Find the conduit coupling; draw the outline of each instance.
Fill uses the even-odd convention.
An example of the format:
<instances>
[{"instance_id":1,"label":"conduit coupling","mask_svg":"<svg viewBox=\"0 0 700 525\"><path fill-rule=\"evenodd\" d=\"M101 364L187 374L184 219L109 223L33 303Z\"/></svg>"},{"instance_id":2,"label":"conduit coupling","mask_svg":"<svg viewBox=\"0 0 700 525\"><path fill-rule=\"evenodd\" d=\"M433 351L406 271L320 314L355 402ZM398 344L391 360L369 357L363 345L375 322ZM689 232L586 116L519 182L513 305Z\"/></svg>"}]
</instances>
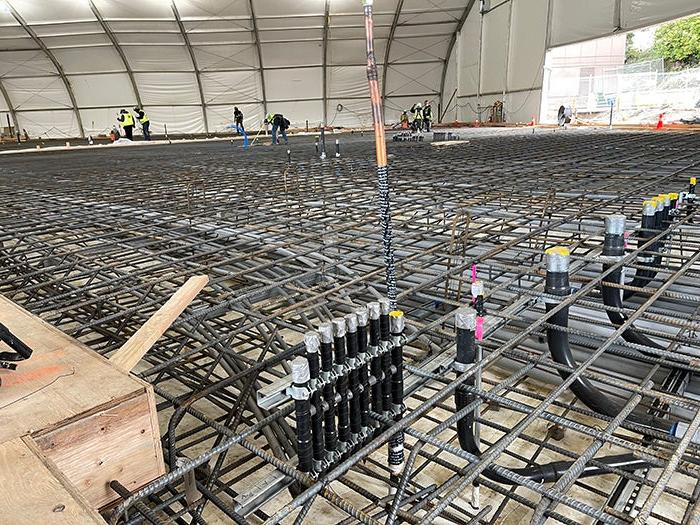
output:
<instances>
[{"instance_id":1,"label":"conduit coupling","mask_svg":"<svg viewBox=\"0 0 700 525\"><path fill-rule=\"evenodd\" d=\"M550 295L561 296L566 296L570 294L571 290L569 279L570 251L564 247L558 246L550 248L545 251L547 272L545 282L545 293ZM550 299L545 299L545 302L549 302L558 303L558 300Z\"/></svg>"}]
</instances>

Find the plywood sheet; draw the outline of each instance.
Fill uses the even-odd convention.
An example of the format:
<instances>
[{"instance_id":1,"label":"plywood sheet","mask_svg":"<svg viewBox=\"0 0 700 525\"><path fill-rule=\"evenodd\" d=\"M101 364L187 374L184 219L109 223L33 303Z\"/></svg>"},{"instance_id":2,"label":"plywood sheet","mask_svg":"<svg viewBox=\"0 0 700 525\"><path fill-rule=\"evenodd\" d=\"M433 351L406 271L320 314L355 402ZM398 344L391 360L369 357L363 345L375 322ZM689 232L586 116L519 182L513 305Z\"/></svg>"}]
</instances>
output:
<instances>
[{"instance_id":1,"label":"plywood sheet","mask_svg":"<svg viewBox=\"0 0 700 525\"><path fill-rule=\"evenodd\" d=\"M52 430L33 437L37 445L71 482L93 507L100 508L114 501L118 496L108 485L111 480L118 480L130 490L136 490L165 472L159 446L159 429L154 425L149 399L145 391L140 395Z\"/></svg>"},{"instance_id":2,"label":"plywood sheet","mask_svg":"<svg viewBox=\"0 0 700 525\"><path fill-rule=\"evenodd\" d=\"M103 405L144 391L144 384L120 370L110 365L108 361L57 329L19 307L4 297L0 295L0 321L35 352L30 359L19 363L16 371L0 371L0 443L21 436L43 430Z\"/></svg>"},{"instance_id":3,"label":"plywood sheet","mask_svg":"<svg viewBox=\"0 0 700 525\"><path fill-rule=\"evenodd\" d=\"M0 444L0 507L2 514L0 521L14 525L106 525L103 519L76 493L60 479L60 474L52 471L32 449L21 439L17 438Z\"/></svg>"}]
</instances>

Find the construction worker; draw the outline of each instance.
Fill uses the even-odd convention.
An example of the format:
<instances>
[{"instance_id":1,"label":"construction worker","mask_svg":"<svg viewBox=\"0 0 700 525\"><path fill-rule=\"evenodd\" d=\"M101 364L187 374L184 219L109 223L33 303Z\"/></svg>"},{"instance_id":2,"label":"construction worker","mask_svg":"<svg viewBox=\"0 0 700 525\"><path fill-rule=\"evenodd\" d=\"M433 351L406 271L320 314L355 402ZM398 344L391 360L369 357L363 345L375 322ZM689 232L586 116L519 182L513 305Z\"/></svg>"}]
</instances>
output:
<instances>
[{"instance_id":1,"label":"construction worker","mask_svg":"<svg viewBox=\"0 0 700 525\"><path fill-rule=\"evenodd\" d=\"M236 107L234 107L234 111L233 115L237 133L240 135L245 132L243 121L244 117L243 113Z\"/></svg>"},{"instance_id":2,"label":"construction worker","mask_svg":"<svg viewBox=\"0 0 700 525\"><path fill-rule=\"evenodd\" d=\"M409 127L409 118L408 114L406 110L404 110L401 115L400 124L401 129L408 129Z\"/></svg>"},{"instance_id":3,"label":"construction worker","mask_svg":"<svg viewBox=\"0 0 700 525\"><path fill-rule=\"evenodd\" d=\"M430 101L426 100L424 103L423 112L423 124L425 132L430 132L431 125L432 119L432 110Z\"/></svg>"},{"instance_id":4,"label":"construction worker","mask_svg":"<svg viewBox=\"0 0 700 525\"><path fill-rule=\"evenodd\" d=\"M286 130L290 124L288 120L284 118L283 114L273 114L271 113L266 116L265 122L272 125L272 144L274 145L279 144L277 134L279 130L286 144L288 144L288 139L286 134Z\"/></svg>"},{"instance_id":5,"label":"construction worker","mask_svg":"<svg viewBox=\"0 0 700 525\"><path fill-rule=\"evenodd\" d=\"M134 119L132 115L126 109L122 109L117 119L123 129L125 137L129 140L133 140L133 135Z\"/></svg>"},{"instance_id":6,"label":"construction worker","mask_svg":"<svg viewBox=\"0 0 700 525\"><path fill-rule=\"evenodd\" d=\"M423 124L423 114L422 107L420 103L413 105L410 111L413 117L412 128L413 132L418 132L422 130Z\"/></svg>"},{"instance_id":7,"label":"construction worker","mask_svg":"<svg viewBox=\"0 0 700 525\"><path fill-rule=\"evenodd\" d=\"M144 140L149 141L151 140L150 127L150 119L145 113L143 109L135 106L134 110L137 119L141 125L143 130Z\"/></svg>"}]
</instances>

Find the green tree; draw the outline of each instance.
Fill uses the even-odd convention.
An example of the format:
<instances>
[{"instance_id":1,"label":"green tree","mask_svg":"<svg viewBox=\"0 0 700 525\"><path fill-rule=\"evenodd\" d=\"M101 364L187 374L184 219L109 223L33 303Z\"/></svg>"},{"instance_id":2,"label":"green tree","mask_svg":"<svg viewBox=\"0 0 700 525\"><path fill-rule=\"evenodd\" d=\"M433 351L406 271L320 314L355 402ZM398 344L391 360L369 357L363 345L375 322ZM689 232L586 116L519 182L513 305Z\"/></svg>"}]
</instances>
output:
<instances>
[{"instance_id":1,"label":"green tree","mask_svg":"<svg viewBox=\"0 0 700 525\"><path fill-rule=\"evenodd\" d=\"M654 56L664 59L666 67L672 69L680 69L700 65L700 16L694 16L665 24L658 28L655 35L654 44L651 50Z\"/></svg>"}]
</instances>

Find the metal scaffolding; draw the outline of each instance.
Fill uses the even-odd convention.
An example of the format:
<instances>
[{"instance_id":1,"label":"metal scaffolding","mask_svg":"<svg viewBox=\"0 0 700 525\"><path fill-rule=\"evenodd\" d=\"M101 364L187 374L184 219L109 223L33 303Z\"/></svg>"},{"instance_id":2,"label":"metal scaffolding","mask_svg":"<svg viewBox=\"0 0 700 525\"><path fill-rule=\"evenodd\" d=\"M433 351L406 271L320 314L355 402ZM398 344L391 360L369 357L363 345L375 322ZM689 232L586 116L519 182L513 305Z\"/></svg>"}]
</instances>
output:
<instances>
[{"instance_id":1,"label":"metal scaffolding","mask_svg":"<svg viewBox=\"0 0 700 525\"><path fill-rule=\"evenodd\" d=\"M375 433L319 472L302 471L297 462L297 419L292 398L285 394L294 357L307 355L303 334L387 296L372 147L364 138L343 140L343 157L319 160L310 141L292 141L290 159L284 150L261 147L234 153L228 143L7 156L0 185L0 292L108 357L192 275L207 273L211 282L147 355L135 372L155 388L169 474L133 493L114 483L124 501L107 515L112 523L323 523L501 523L514 512L526 523L691 524L700 519L700 452L693 439L700 424L699 360L700 208L686 200L661 229L642 227L643 201L662 193L687 192L689 179L700 174L700 141L693 133L503 132L443 147L422 143L393 143L389 149L398 306L403 312L404 412L369 413ZM455 310L471 305L475 272L481 287L476 360L456 367ZM570 287L564 296L551 292L545 251L556 246L566 247ZM569 386L592 383L620 412L602 413L574 397ZM622 255L610 255L604 220L623 214L629 234ZM386 443L403 431L407 461L398 477L387 464ZM480 451L468 450L457 441L457 422L472 417ZM563 334L575 360L560 363L547 347L556 334ZM556 462L561 473L544 483L523 474L530 467ZM627 297L621 306L604 302L605 288ZM612 455L635 458L623 466L601 460ZM610 279L624 267L627 281ZM558 322L560 312L569 312L564 325Z\"/></svg>"}]
</instances>

